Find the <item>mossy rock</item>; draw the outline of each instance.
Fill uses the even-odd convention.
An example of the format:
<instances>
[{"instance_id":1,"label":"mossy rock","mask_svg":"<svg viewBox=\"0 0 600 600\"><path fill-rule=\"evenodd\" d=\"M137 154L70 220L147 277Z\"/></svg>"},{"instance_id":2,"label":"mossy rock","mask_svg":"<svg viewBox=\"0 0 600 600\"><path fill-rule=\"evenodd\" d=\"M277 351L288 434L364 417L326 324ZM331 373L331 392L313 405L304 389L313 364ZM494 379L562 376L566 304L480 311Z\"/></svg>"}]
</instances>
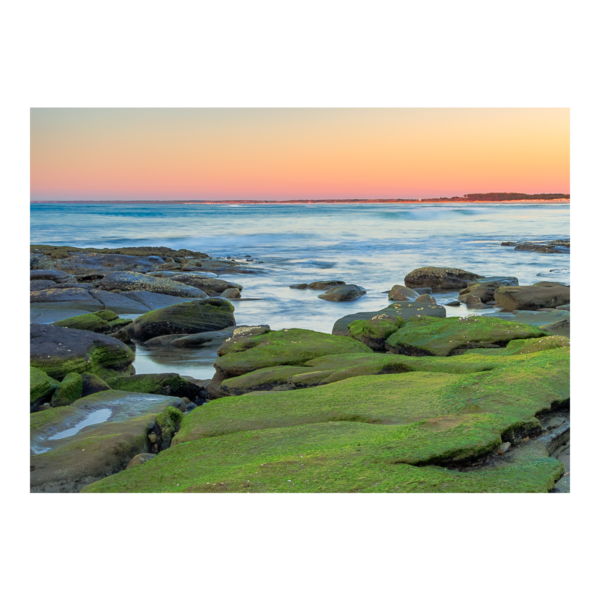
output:
<instances>
[{"instance_id":1,"label":"mossy rock","mask_svg":"<svg viewBox=\"0 0 600 600\"><path fill-rule=\"evenodd\" d=\"M218 298L210 298L202 300L195 300L170 306L149 312L135 319L132 325L134 338L138 340L143 341L159 336L179 334L192 334L219 330L236 325L234 315L234 306L226 300Z\"/></svg>"},{"instance_id":2,"label":"mossy rock","mask_svg":"<svg viewBox=\"0 0 600 600\"><path fill-rule=\"evenodd\" d=\"M270 390L278 386L289 383L293 376L310 372L310 368L290 366L276 366L256 370L241 376L226 379L221 385L220 389L223 396L237 396L254 391L261 391Z\"/></svg>"},{"instance_id":3,"label":"mossy rock","mask_svg":"<svg viewBox=\"0 0 600 600\"><path fill-rule=\"evenodd\" d=\"M176 373L164 373L160 374L144 374L128 376L114 377L107 380L107 383L112 389L124 391L148 394L157 394L165 396L184 397L192 400L198 397L201 391L200 387L186 380Z\"/></svg>"},{"instance_id":4,"label":"mossy rock","mask_svg":"<svg viewBox=\"0 0 600 600\"><path fill-rule=\"evenodd\" d=\"M501 283L497 281L487 281L483 282L474 283L459 292L459 301L468 304L472 304L476 302L485 303L494 300L495 291L501 286Z\"/></svg>"},{"instance_id":5,"label":"mossy rock","mask_svg":"<svg viewBox=\"0 0 600 600\"><path fill-rule=\"evenodd\" d=\"M131 271L120 271L106 274L98 285L99 289L108 291L119 292L147 291L157 293L186 298L206 298L206 293L199 289L168 278L155 277Z\"/></svg>"},{"instance_id":6,"label":"mossy rock","mask_svg":"<svg viewBox=\"0 0 600 600\"><path fill-rule=\"evenodd\" d=\"M51 323L55 326L96 332L97 333L113 333L130 324L132 320L119 318L117 314L109 310L104 310L76 316Z\"/></svg>"},{"instance_id":7,"label":"mossy rock","mask_svg":"<svg viewBox=\"0 0 600 600\"><path fill-rule=\"evenodd\" d=\"M60 383L48 375L42 370L34 367L30 367L30 406L33 411L38 406L50 400L55 390L59 387Z\"/></svg>"},{"instance_id":8,"label":"mossy rock","mask_svg":"<svg viewBox=\"0 0 600 600\"><path fill-rule=\"evenodd\" d=\"M51 402L51 407L65 406L69 405L81 398L83 390L83 383L82 376L78 373L68 373L53 394Z\"/></svg>"},{"instance_id":9,"label":"mossy rock","mask_svg":"<svg viewBox=\"0 0 600 600\"><path fill-rule=\"evenodd\" d=\"M366 320L357 320L350 324L349 329L349 335L368 346L374 350L385 350L385 340L398 330L404 324L404 320L399 317L390 318L378 316Z\"/></svg>"},{"instance_id":10,"label":"mossy rock","mask_svg":"<svg viewBox=\"0 0 600 600\"><path fill-rule=\"evenodd\" d=\"M222 374L225 379L242 375L260 369L284 365L293 366L302 366L309 360L325 355L364 352L371 352L370 348L364 344L354 339L301 329L294 328L270 332L235 342L227 354L218 358L214 364L218 374ZM239 344L245 349L241 352L235 352L235 344ZM251 347L247 348L250 343Z\"/></svg>"},{"instance_id":11,"label":"mossy rock","mask_svg":"<svg viewBox=\"0 0 600 600\"><path fill-rule=\"evenodd\" d=\"M98 392L107 391L112 389L106 382L99 377L93 374L88 373L81 374L83 385L82 393L81 396L83 397L98 393Z\"/></svg>"},{"instance_id":12,"label":"mossy rock","mask_svg":"<svg viewBox=\"0 0 600 600\"><path fill-rule=\"evenodd\" d=\"M509 311L518 310L535 310L543 308L553 308L570 303L570 288L562 285L552 285L551 287L541 286L503 286L498 288L495 293L494 298L499 306Z\"/></svg>"},{"instance_id":13,"label":"mossy rock","mask_svg":"<svg viewBox=\"0 0 600 600\"><path fill-rule=\"evenodd\" d=\"M551 349L570 346L570 339L566 337L554 335L548 337L533 339L514 340L509 342L505 348L493 349L478 349L468 350L465 354L485 354L495 356L506 356L527 354L535 352L539 352Z\"/></svg>"},{"instance_id":14,"label":"mossy rock","mask_svg":"<svg viewBox=\"0 0 600 600\"><path fill-rule=\"evenodd\" d=\"M454 352L465 349L481 347L504 346L511 340L543 337L547 334L537 327L489 317L471 317L467 318L455 317L440 319L433 317L411 317L404 326L386 340L386 348L392 352L417 356L425 355L440 356L447 356Z\"/></svg>"},{"instance_id":15,"label":"mossy rock","mask_svg":"<svg viewBox=\"0 0 600 600\"><path fill-rule=\"evenodd\" d=\"M367 492L549 492L564 470L560 462L539 454L513 453L487 467L467 467L476 459L493 454L502 442L524 439L542 432L536 415L565 405L569 398L569 348L563 347L518 356L494 357L467 355L445 358L421 358L373 355L374 360L389 358L432 368L477 365L480 371L462 374L424 371L385 375L361 376L314 388L232 397L214 401L184 417L172 446L148 463L90 485L83 491L106 492L186 491L191 492ZM367 353L318 358L310 362L333 365L337 361L370 359Z\"/></svg>"},{"instance_id":16,"label":"mossy rock","mask_svg":"<svg viewBox=\"0 0 600 600\"><path fill-rule=\"evenodd\" d=\"M103 378L120 374L124 374L133 372L132 364L135 357L134 352L125 344L109 336L92 332L49 325L34 324L30 325L30 366L38 368L57 380L61 380L69 373L93 373Z\"/></svg>"},{"instance_id":17,"label":"mossy rock","mask_svg":"<svg viewBox=\"0 0 600 600\"><path fill-rule=\"evenodd\" d=\"M398 459L410 455L410 450L404 446L400 428L345 422L331 422L253 432L245 432L174 446L137 468L125 471L86 486L82 492L232 492L327 493L370 492L423 493L442 492L450 493L549 492L564 470L560 462L551 458L524 458L492 467L465 472L437 466L418 466ZM488 442L480 440L479 448L496 444L500 438L491 436Z\"/></svg>"}]
</instances>

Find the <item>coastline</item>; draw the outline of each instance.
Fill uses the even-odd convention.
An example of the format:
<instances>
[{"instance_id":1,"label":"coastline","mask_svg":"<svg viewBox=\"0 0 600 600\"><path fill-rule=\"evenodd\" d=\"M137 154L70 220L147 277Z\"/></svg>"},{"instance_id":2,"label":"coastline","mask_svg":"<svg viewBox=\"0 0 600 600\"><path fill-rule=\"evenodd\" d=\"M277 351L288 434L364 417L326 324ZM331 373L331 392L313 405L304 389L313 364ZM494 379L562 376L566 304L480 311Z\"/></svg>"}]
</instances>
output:
<instances>
[{"instance_id":1,"label":"coastline","mask_svg":"<svg viewBox=\"0 0 600 600\"><path fill-rule=\"evenodd\" d=\"M467 204L488 204L501 205L524 204L570 204L570 199L534 199L512 200L438 200L434 199L426 200L391 200L383 199L381 200L285 200L281 201L237 200L203 201L165 200L132 200L126 201L118 200L31 200L29 204L135 204L202 205L262 205L339 204L363 205L380 204L442 204L446 205Z\"/></svg>"}]
</instances>

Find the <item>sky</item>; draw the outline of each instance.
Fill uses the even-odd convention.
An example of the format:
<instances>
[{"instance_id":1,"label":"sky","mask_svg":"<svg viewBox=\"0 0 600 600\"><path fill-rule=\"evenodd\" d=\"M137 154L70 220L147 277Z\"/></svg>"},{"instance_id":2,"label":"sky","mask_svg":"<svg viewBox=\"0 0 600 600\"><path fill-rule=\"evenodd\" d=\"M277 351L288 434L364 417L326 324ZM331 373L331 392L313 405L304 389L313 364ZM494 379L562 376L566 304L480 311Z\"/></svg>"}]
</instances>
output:
<instances>
[{"instance_id":1,"label":"sky","mask_svg":"<svg viewBox=\"0 0 600 600\"><path fill-rule=\"evenodd\" d=\"M563 108L413 108L316 108L220 109L198 108L151 109L71 108L31 108L30 200L176 200L390 198L447 197L480 192L570 193L570 150L569 109Z\"/></svg>"}]
</instances>

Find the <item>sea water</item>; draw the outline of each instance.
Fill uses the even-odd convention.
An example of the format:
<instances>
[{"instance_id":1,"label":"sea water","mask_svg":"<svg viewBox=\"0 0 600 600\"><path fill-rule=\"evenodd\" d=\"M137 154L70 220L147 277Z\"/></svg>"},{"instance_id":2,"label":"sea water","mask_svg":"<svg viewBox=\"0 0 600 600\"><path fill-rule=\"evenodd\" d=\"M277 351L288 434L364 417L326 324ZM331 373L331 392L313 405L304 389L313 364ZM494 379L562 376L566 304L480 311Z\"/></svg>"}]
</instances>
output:
<instances>
[{"instance_id":1,"label":"sea water","mask_svg":"<svg viewBox=\"0 0 600 600\"><path fill-rule=\"evenodd\" d=\"M403 284L404 275L421 266L457 267L485 276L514 276L524 285L545 279L570 284L569 255L517 251L500 243L505 240L550 240L570 237L570 208L568 204L433 204L356 205L328 204L250 205L205 205L65 204L35 204L31 206L31 243L105 248L135 246L161 246L205 252L214 257L253 257L251 266L262 270L254 274L227 274L220 277L243 285L242 297L261 299L254 301L234 301L236 323L247 325L269 324L272 329L299 327L330 333L335 320L350 313L381 309L388 305L386 291L396 284ZM140 346L136 363L137 372L165 372L171 368L183 374L211 377L213 353L199 350L170 356L168 351L147 351ZM334 303L318 299L319 291L289 289L292 284L332 279L365 287L367 294L352 302ZM457 291L434 295L442 303L457 297ZM471 313L463 306L447 310L448 316Z\"/></svg>"}]
</instances>

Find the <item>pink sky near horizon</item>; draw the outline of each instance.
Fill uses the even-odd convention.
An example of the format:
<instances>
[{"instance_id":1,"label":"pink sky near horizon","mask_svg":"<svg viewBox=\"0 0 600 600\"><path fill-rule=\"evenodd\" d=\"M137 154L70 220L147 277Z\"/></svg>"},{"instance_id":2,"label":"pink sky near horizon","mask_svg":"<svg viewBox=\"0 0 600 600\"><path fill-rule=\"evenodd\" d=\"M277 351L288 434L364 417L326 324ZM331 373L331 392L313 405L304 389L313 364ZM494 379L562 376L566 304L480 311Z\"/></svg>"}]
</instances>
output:
<instances>
[{"instance_id":1,"label":"pink sky near horizon","mask_svg":"<svg viewBox=\"0 0 600 600\"><path fill-rule=\"evenodd\" d=\"M569 109L544 108L508 109L342 109L31 109L31 200L186 200L257 199L402 198L450 196L481 192L570 193Z\"/></svg>"}]
</instances>

